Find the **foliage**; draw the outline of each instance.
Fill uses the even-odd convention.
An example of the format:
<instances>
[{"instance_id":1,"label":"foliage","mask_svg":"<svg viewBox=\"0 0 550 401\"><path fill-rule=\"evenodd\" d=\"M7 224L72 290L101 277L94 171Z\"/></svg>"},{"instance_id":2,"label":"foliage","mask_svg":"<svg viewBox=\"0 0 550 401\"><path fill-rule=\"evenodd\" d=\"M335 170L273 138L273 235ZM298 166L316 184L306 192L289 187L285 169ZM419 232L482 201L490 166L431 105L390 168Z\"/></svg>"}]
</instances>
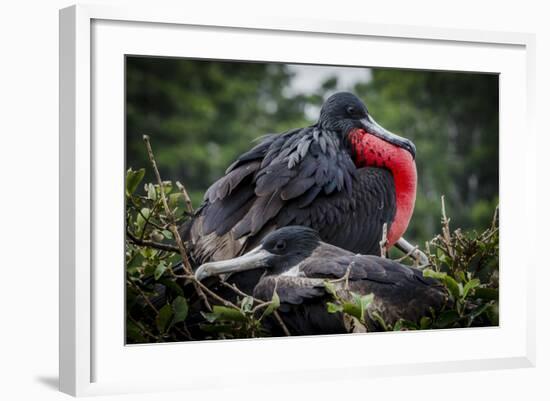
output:
<instances>
[{"instance_id":1,"label":"foliage","mask_svg":"<svg viewBox=\"0 0 550 401\"><path fill-rule=\"evenodd\" d=\"M279 306L279 299L276 292L269 302L264 302L242 293L237 305L227 302L223 305L213 305L212 310L207 312L203 304L197 301L197 293L189 283L194 279L174 272L174 268L180 264L180 253L174 241L169 221L163 209L162 195L166 197L170 211L176 218L176 225L185 220L187 213L186 193L180 191L169 181L162 182L163 194L158 184L147 183L143 185L143 195L137 191L145 175L145 169L136 170L128 169L126 176L126 267L127 341L131 343L158 342L216 338L221 339L269 336L261 322L273 314Z\"/></svg>"},{"instance_id":2,"label":"foliage","mask_svg":"<svg viewBox=\"0 0 550 401\"><path fill-rule=\"evenodd\" d=\"M349 290L344 290L344 293L337 291L334 283L341 280L325 280L325 291L334 299L326 303L327 311L329 313L341 313L350 318L351 318L352 323L349 327L351 332L355 327L362 327L363 331L367 331L367 310L369 306L373 301L375 295L371 294L362 295ZM347 273L344 279L347 280Z\"/></svg>"},{"instance_id":3,"label":"foliage","mask_svg":"<svg viewBox=\"0 0 550 401\"><path fill-rule=\"evenodd\" d=\"M498 268L499 250L498 207L494 212L493 219L489 227L480 233L476 231L464 232L459 228L451 232L449 219L445 209L444 198L442 198L442 206L441 233L426 243L426 254L429 260L428 265L422 267L424 276L440 281L448 295L448 302L441 311L431 311L431 315L421 317L417 323L400 319L393 326L384 321L381 316L372 316L384 331L455 328L495 326L499 324L499 272ZM340 311L357 318L365 325L364 312L357 314L357 295L353 293L353 302L345 301L333 291L329 291L337 301L336 306L331 302L327 303L327 310L332 313Z\"/></svg>"},{"instance_id":4,"label":"foliage","mask_svg":"<svg viewBox=\"0 0 550 401\"><path fill-rule=\"evenodd\" d=\"M275 291L271 302L263 302L259 301L255 308L254 305L255 299L250 296L243 296L239 304L239 308L233 308L215 305L212 312L201 312L208 323L202 323L200 327L204 331L209 334L205 338L240 338L269 336L270 334L262 324L263 319L271 315L280 306L278 295Z\"/></svg>"},{"instance_id":5,"label":"foliage","mask_svg":"<svg viewBox=\"0 0 550 401\"><path fill-rule=\"evenodd\" d=\"M159 184L141 184L146 171L129 169L126 178L126 218L127 342L133 343L212 339L223 339L271 336L270 332L263 323L264 319L276 313L280 302L276 291L270 301L264 302L237 290L239 296L236 304L215 299L210 312L200 300L191 285L192 277L174 273L174 268L180 264L180 255L163 209ZM449 301L442 311L435 311L416 322L400 320L394 325L389 324L377 313L370 315L381 329L389 331L450 328L498 325L498 220L496 212L489 228L480 233L476 231L463 232L460 228L451 232L449 219L443 205L441 233L425 244L429 265L423 267L425 276L439 280L448 293ZM367 325L366 313L374 298L372 294L361 295L351 292L343 294L335 289L334 281L325 281L325 289L333 299L326 304L328 313L343 313L354 320L354 325ZM170 182L161 183L171 211L180 223L187 217L185 195Z\"/></svg>"},{"instance_id":6,"label":"foliage","mask_svg":"<svg viewBox=\"0 0 550 401\"><path fill-rule=\"evenodd\" d=\"M426 245L426 252L430 261L430 266L424 270L424 276L438 279L445 287L449 295L449 302L443 311L433 318L424 328L444 328L482 326L493 326L499 324L499 310L498 306L499 296L499 242L498 207L494 212L494 216L490 226L481 233L474 231L463 233L461 229L450 231L450 219L446 217L445 205L442 197L442 233L438 235Z\"/></svg>"},{"instance_id":7,"label":"foliage","mask_svg":"<svg viewBox=\"0 0 550 401\"><path fill-rule=\"evenodd\" d=\"M167 341L179 338L188 314L189 306L182 287L175 281L171 269L180 259L173 242L173 236L168 227L166 217L162 212L162 203L159 185L148 183L143 186L143 194L136 193L145 173L144 168L136 171L129 169L126 175L126 242L127 324L127 337L130 342L159 341ZM168 198L171 209L180 222L185 216L184 196L181 192L173 191L174 187L171 182L163 182L163 189ZM157 293L160 287L167 296L165 304L154 306L154 298L161 295ZM166 250L159 249L161 245L166 245Z\"/></svg>"}]
</instances>

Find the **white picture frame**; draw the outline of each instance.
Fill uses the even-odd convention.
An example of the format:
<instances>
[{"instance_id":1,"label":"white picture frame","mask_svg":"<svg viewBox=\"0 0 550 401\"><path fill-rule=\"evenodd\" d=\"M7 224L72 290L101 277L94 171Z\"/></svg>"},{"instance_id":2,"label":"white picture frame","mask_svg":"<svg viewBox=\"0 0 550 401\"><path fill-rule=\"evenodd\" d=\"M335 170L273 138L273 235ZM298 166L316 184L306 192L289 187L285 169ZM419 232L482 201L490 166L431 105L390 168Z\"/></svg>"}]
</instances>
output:
<instances>
[{"instance_id":1,"label":"white picture frame","mask_svg":"<svg viewBox=\"0 0 550 401\"><path fill-rule=\"evenodd\" d=\"M60 390L73 395L86 395L149 391L193 389L245 385L237 379L244 375L259 382L308 380L406 374L535 366L533 256L530 243L521 248L512 246L526 232L534 232L536 209L528 204L525 193L508 184L513 180L529 188L536 188L535 178L527 173L535 164L533 121L534 101L534 34L491 32L392 25L352 24L340 21L282 19L247 15L236 17L186 14L185 10L79 5L60 10ZM501 281L501 323L498 328L466 329L344 336L328 336L131 346L124 346L123 249L123 227L124 101L124 54L297 62L324 64L360 65L426 69L494 72L501 74L500 139ZM513 137L520 131L530 146L514 148ZM345 47L372 51L368 62L361 52L337 53ZM450 341L464 345L450 350L433 347ZM176 363L178 355L194 362L186 367ZM161 360L164 366L162 375L152 369ZM316 51L321 48L331 48L330 56ZM260 364L259 354L271 364ZM283 364L292 355L292 367ZM261 40L266 52L254 44ZM382 352L391 345L392 355Z\"/></svg>"}]
</instances>

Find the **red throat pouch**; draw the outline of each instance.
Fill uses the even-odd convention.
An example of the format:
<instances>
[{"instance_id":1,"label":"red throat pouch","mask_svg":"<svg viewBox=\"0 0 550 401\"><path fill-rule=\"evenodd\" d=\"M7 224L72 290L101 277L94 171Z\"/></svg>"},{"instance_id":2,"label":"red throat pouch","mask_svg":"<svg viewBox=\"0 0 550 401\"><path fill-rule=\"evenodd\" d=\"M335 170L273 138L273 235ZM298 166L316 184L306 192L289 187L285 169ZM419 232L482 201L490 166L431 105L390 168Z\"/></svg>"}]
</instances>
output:
<instances>
[{"instance_id":1,"label":"red throat pouch","mask_svg":"<svg viewBox=\"0 0 550 401\"><path fill-rule=\"evenodd\" d=\"M390 171L393 175L396 194L396 211L394 219L389 228L388 235L388 241L390 246L396 243L406 230L413 213L416 195L417 177L416 164L411 154L406 150L383 140L361 129L353 129L348 136L354 155L354 161L357 167L375 167L384 168Z\"/></svg>"}]
</instances>

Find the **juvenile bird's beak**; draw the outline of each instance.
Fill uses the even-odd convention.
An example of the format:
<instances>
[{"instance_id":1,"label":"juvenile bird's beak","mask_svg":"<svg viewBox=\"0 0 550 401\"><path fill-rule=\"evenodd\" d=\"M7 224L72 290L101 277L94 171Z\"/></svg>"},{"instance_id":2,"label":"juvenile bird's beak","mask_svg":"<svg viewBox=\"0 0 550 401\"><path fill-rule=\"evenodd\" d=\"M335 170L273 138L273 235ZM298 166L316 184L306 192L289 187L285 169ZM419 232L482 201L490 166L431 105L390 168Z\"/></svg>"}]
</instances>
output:
<instances>
[{"instance_id":1,"label":"juvenile bird's beak","mask_svg":"<svg viewBox=\"0 0 550 401\"><path fill-rule=\"evenodd\" d=\"M369 113L366 117L360 120L361 124L366 132L394 145L402 148L406 150L411 154L414 160L416 153L416 148L412 141L392 133L384 128L375 121Z\"/></svg>"},{"instance_id":2,"label":"juvenile bird's beak","mask_svg":"<svg viewBox=\"0 0 550 401\"><path fill-rule=\"evenodd\" d=\"M206 263L200 266L195 272L195 278L200 281L208 277L227 273L231 273L245 271L267 266L268 258L273 255L259 246L239 257L222 261Z\"/></svg>"}]
</instances>

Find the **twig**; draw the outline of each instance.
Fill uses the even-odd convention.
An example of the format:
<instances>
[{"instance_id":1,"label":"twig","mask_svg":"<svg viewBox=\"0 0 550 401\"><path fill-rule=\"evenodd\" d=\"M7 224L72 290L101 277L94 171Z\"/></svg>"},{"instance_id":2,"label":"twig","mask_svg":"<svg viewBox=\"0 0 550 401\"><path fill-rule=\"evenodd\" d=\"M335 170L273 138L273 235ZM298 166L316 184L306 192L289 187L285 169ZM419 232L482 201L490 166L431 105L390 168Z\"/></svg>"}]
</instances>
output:
<instances>
[{"instance_id":1,"label":"twig","mask_svg":"<svg viewBox=\"0 0 550 401\"><path fill-rule=\"evenodd\" d=\"M395 243L396 248L403 252L404 256L398 259L394 259L398 262L402 262L405 258L410 257L413 261L413 266L423 265L429 263L429 257L425 253L420 250L418 246L414 246L407 241L403 236Z\"/></svg>"},{"instance_id":2,"label":"twig","mask_svg":"<svg viewBox=\"0 0 550 401\"><path fill-rule=\"evenodd\" d=\"M157 314L159 313L158 309L153 305L147 296L139 286L132 282L133 281L128 280L128 281L139 293L151 309ZM186 328L184 333L180 328L174 326L173 328L179 333L187 337L189 338L187 339L192 339L191 335L190 334ZM154 337L154 338L158 339L161 337L155 336ZM137 324L137 320L133 322ZM129 314L127 315L131 318Z\"/></svg>"},{"instance_id":3,"label":"twig","mask_svg":"<svg viewBox=\"0 0 550 401\"><path fill-rule=\"evenodd\" d=\"M184 198L185 204L186 202L187 211L191 214L194 212L191 200L186 189L184 185L178 181L176 181L176 184L178 188L182 194Z\"/></svg>"},{"instance_id":4,"label":"twig","mask_svg":"<svg viewBox=\"0 0 550 401\"><path fill-rule=\"evenodd\" d=\"M176 247L169 244L158 243L158 242L140 239L136 237L127 229L127 236L131 242L137 245L149 247L161 250L170 252L179 253L179 248Z\"/></svg>"},{"instance_id":5,"label":"twig","mask_svg":"<svg viewBox=\"0 0 550 401\"><path fill-rule=\"evenodd\" d=\"M278 322L286 336L291 336L291 334L281 317L278 311L274 310L276 311L273 311L273 314L275 318Z\"/></svg>"},{"instance_id":6,"label":"twig","mask_svg":"<svg viewBox=\"0 0 550 401\"><path fill-rule=\"evenodd\" d=\"M225 306L235 308L233 309L241 310L238 306L231 302L223 298L211 290L201 282L197 280L196 280L193 275L193 282L197 284L200 288L202 290L205 292L214 299L221 303Z\"/></svg>"},{"instance_id":7,"label":"twig","mask_svg":"<svg viewBox=\"0 0 550 401\"><path fill-rule=\"evenodd\" d=\"M180 331L180 333L182 333L186 335L189 340L194 340L194 339L189 330L185 322L183 322L183 331ZM179 328L175 327L176 328L179 332Z\"/></svg>"},{"instance_id":8,"label":"twig","mask_svg":"<svg viewBox=\"0 0 550 401\"><path fill-rule=\"evenodd\" d=\"M148 219L142 212L141 207L135 200L133 196L132 196L128 198L132 204L133 208L134 207L144 220L145 221L147 221ZM160 230L163 230L164 228L149 219L149 223L147 224L149 224ZM149 214L152 215L153 211Z\"/></svg>"},{"instance_id":9,"label":"twig","mask_svg":"<svg viewBox=\"0 0 550 401\"><path fill-rule=\"evenodd\" d=\"M230 284L225 281L221 280L220 279L220 283L227 288L231 289L233 291L237 294L243 297L248 297L252 298L252 300L258 304L258 306L266 304L265 306L266 306L272 302L268 301L264 301L247 294L241 290L234 284Z\"/></svg>"},{"instance_id":10,"label":"twig","mask_svg":"<svg viewBox=\"0 0 550 401\"><path fill-rule=\"evenodd\" d=\"M494 230L497 226L497 222L499 214L499 205L497 205L495 209L495 210L492 221L491 230Z\"/></svg>"},{"instance_id":11,"label":"twig","mask_svg":"<svg viewBox=\"0 0 550 401\"><path fill-rule=\"evenodd\" d=\"M193 270L190 264L185 247L182 240L176 225L174 216L168 205L168 204L164 190L163 183L154 156L150 142L150 137L144 134L143 139L147 148L149 158L153 168L159 187L162 202L167 216L169 220L169 227L176 241L180 255L182 259L184 269L188 275L193 275ZM205 294L201 285L197 280L192 280L193 284L197 293L202 299L209 311L213 310Z\"/></svg>"},{"instance_id":12,"label":"twig","mask_svg":"<svg viewBox=\"0 0 550 401\"><path fill-rule=\"evenodd\" d=\"M286 336L291 336L291 334L286 325L282 319L278 311L274 309L273 314L275 318L281 327ZM228 288L232 290L239 295L240 295L244 297L248 297L249 295L240 290L235 284L230 284L224 281L221 281L221 284ZM255 302L262 303L264 302L254 297L252 297L252 298Z\"/></svg>"},{"instance_id":13,"label":"twig","mask_svg":"<svg viewBox=\"0 0 550 401\"><path fill-rule=\"evenodd\" d=\"M349 278L351 271L352 268L355 264L356 263L352 261L348 266L345 273L341 278L333 280L328 280L332 283L336 283L344 281L345 283L345 288L343 288L347 291L349 291Z\"/></svg>"},{"instance_id":14,"label":"twig","mask_svg":"<svg viewBox=\"0 0 550 401\"><path fill-rule=\"evenodd\" d=\"M380 244L380 248L381 256L382 258L386 258L387 252L387 246L388 242L387 237L387 223L384 223L382 230L382 238L379 244Z\"/></svg>"},{"instance_id":15,"label":"twig","mask_svg":"<svg viewBox=\"0 0 550 401\"><path fill-rule=\"evenodd\" d=\"M220 279L220 283L224 286L232 290L237 294L244 297L248 297L249 295L240 290L235 284L230 284L225 281L221 280ZM255 300L257 299L253 297L254 301ZM258 300L258 301L263 302L263 301Z\"/></svg>"},{"instance_id":16,"label":"twig","mask_svg":"<svg viewBox=\"0 0 550 401\"><path fill-rule=\"evenodd\" d=\"M410 251L403 256L397 259L394 260L397 262L401 262L410 256L412 256L414 252L418 250L418 246L414 246ZM418 260L415 255L414 258L416 263Z\"/></svg>"},{"instance_id":17,"label":"twig","mask_svg":"<svg viewBox=\"0 0 550 401\"><path fill-rule=\"evenodd\" d=\"M252 309L252 314L254 314L259 310L262 308L269 306L271 303L271 301L267 301L259 303Z\"/></svg>"},{"instance_id":18,"label":"twig","mask_svg":"<svg viewBox=\"0 0 550 401\"><path fill-rule=\"evenodd\" d=\"M142 333L158 341L159 340L161 340L161 337L155 335L144 327L141 323L134 318L128 313L127 316L138 328Z\"/></svg>"},{"instance_id":19,"label":"twig","mask_svg":"<svg viewBox=\"0 0 550 401\"><path fill-rule=\"evenodd\" d=\"M144 219L145 220L144 223L140 237L141 241L144 238L148 224L150 224L150 221L152 217L156 210L157 205L155 204L149 214L149 217L145 218L145 217L141 211L140 209L139 212Z\"/></svg>"},{"instance_id":20,"label":"twig","mask_svg":"<svg viewBox=\"0 0 550 401\"><path fill-rule=\"evenodd\" d=\"M445 201L445 196L443 195L441 196L442 214L442 229L444 238L444 242L447 248L449 256L453 259L454 259L454 250L452 249L451 242L450 228L449 226L450 220L451 219L447 218L446 212Z\"/></svg>"},{"instance_id":21,"label":"twig","mask_svg":"<svg viewBox=\"0 0 550 401\"><path fill-rule=\"evenodd\" d=\"M130 280L128 280L128 283L135 288L147 304L157 315L159 313L158 309L153 305L147 296L139 286Z\"/></svg>"}]
</instances>

